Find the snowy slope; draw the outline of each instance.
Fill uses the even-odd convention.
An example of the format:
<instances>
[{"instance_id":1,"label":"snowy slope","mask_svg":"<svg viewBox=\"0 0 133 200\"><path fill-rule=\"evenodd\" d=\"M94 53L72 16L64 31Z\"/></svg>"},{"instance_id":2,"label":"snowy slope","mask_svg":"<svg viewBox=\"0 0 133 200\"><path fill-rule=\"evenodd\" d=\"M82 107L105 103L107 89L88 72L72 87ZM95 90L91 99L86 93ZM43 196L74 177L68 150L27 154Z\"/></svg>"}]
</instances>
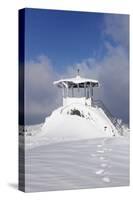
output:
<instances>
[{"instance_id":1,"label":"snowy slope","mask_svg":"<svg viewBox=\"0 0 133 200\"><path fill-rule=\"evenodd\" d=\"M33 148L37 146L46 145L46 144L62 142L88 139L101 138L120 137L117 130L102 109L97 107L93 107L76 104L65 107L63 106L53 111L51 115L50 116L46 118L45 122L39 125L30 126L26 126L25 129L26 130L25 135L26 135L25 140L25 147L28 148ZM81 116L71 114L72 109L78 109L79 112L80 110ZM129 129L122 127L123 135L128 136L129 134ZM21 133L20 137L23 137ZM21 138L20 140L20 145L21 143ZM23 138L22 141L23 143Z\"/></svg>"},{"instance_id":2,"label":"snowy slope","mask_svg":"<svg viewBox=\"0 0 133 200\"><path fill-rule=\"evenodd\" d=\"M104 187L125 186L129 185L129 137L112 137L110 130L102 130L104 124L112 126L110 121L101 109L89 108L89 114L83 112L84 117L66 114L70 110L68 109L63 112L62 107L53 112L51 116L47 118L44 124L26 127L27 133L25 137L25 186L26 192L49 191L53 190L76 189L87 188ZM83 107L79 108L83 111Z\"/></svg>"},{"instance_id":3,"label":"snowy slope","mask_svg":"<svg viewBox=\"0 0 133 200\"><path fill-rule=\"evenodd\" d=\"M67 108L61 107L59 108L53 112L51 116L47 118L42 129L43 134L48 138L65 139L85 139L89 138L106 137L112 137L114 133L117 135L117 131L109 119L101 108L97 108L78 104L72 104L72 105L65 107ZM81 114L81 116L75 115L70 114L73 109L74 111L74 109L79 111Z\"/></svg>"},{"instance_id":4,"label":"snowy slope","mask_svg":"<svg viewBox=\"0 0 133 200\"><path fill-rule=\"evenodd\" d=\"M25 182L26 192L47 191L54 190L75 189L88 188L105 187L124 186L129 185L129 139L124 137L111 137L106 138L102 138L83 140L55 143L47 145L43 145L32 149L27 149L25 153L25 171L26 177Z\"/></svg>"}]
</instances>

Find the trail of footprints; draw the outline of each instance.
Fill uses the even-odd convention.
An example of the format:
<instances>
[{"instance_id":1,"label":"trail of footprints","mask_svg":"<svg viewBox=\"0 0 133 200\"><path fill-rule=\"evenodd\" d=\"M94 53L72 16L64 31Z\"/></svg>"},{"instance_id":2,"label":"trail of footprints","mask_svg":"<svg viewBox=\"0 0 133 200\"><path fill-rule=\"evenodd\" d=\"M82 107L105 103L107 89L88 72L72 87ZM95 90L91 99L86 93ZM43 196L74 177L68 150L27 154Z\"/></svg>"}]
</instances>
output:
<instances>
[{"instance_id":1,"label":"trail of footprints","mask_svg":"<svg viewBox=\"0 0 133 200\"><path fill-rule=\"evenodd\" d=\"M92 157L97 157L95 158L99 159L100 163L99 161L100 165L99 168L96 172L95 170L95 174L101 177L102 181L106 183L110 183L111 181L109 176L108 175L108 170L110 167L109 162L107 156L105 156L106 151L107 152L111 152L113 150L109 148L105 148L105 141L108 139L104 139L102 142L102 144L98 144L97 147L96 154L91 154Z\"/></svg>"}]
</instances>

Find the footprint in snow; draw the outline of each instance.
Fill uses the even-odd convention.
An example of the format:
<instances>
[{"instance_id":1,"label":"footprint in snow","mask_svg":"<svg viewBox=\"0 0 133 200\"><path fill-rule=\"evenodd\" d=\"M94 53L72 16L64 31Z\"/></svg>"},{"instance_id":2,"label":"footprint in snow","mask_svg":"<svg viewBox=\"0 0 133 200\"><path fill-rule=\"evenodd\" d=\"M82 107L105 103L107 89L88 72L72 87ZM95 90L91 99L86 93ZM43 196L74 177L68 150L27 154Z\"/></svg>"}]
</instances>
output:
<instances>
[{"instance_id":1,"label":"footprint in snow","mask_svg":"<svg viewBox=\"0 0 133 200\"><path fill-rule=\"evenodd\" d=\"M101 160L105 160L105 157L101 156L98 158Z\"/></svg>"},{"instance_id":2,"label":"footprint in snow","mask_svg":"<svg viewBox=\"0 0 133 200\"><path fill-rule=\"evenodd\" d=\"M97 147L103 147L103 145L97 145Z\"/></svg>"},{"instance_id":3,"label":"footprint in snow","mask_svg":"<svg viewBox=\"0 0 133 200\"><path fill-rule=\"evenodd\" d=\"M111 182L109 177L103 177L102 180L107 183Z\"/></svg>"},{"instance_id":4,"label":"footprint in snow","mask_svg":"<svg viewBox=\"0 0 133 200\"><path fill-rule=\"evenodd\" d=\"M104 153L104 150L97 150L98 153Z\"/></svg>"},{"instance_id":5,"label":"footprint in snow","mask_svg":"<svg viewBox=\"0 0 133 200\"><path fill-rule=\"evenodd\" d=\"M109 166L105 163L102 163L101 166L102 167L104 167Z\"/></svg>"},{"instance_id":6,"label":"footprint in snow","mask_svg":"<svg viewBox=\"0 0 133 200\"><path fill-rule=\"evenodd\" d=\"M97 175L100 175L104 173L104 171L105 170L101 169L95 172Z\"/></svg>"}]
</instances>

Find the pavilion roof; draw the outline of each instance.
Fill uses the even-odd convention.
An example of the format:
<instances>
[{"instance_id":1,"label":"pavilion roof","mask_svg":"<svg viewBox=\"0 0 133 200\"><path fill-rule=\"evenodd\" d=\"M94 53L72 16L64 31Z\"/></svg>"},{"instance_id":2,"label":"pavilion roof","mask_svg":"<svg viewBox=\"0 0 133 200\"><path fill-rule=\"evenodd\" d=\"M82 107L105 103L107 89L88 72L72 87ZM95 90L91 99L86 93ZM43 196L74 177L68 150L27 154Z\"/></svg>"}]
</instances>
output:
<instances>
[{"instance_id":1,"label":"pavilion roof","mask_svg":"<svg viewBox=\"0 0 133 200\"><path fill-rule=\"evenodd\" d=\"M99 84L98 80L91 79L80 77L82 76L77 75L76 77L72 78L65 79L61 79L57 81L53 81L55 82L53 83L59 87L68 87L68 88L72 86L76 88L76 87L80 87L83 88L85 83L86 87L87 86L97 87L99 86Z\"/></svg>"}]
</instances>

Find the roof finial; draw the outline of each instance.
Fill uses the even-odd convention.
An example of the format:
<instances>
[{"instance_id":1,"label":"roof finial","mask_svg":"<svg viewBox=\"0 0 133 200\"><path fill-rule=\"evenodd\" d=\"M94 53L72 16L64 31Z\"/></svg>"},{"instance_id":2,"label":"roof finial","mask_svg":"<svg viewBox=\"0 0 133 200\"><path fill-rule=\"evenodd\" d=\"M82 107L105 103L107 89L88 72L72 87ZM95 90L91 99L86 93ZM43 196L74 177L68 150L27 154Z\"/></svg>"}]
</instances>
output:
<instances>
[{"instance_id":1,"label":"roof finial","mask_svg":"<svg viewBox=\"0 0 133 200\"><path fill-rule=\"evenodd\" d=\"M79 75L80 69L78 67L77 72L78 77Z\"/></svg>"}]
</instances>

